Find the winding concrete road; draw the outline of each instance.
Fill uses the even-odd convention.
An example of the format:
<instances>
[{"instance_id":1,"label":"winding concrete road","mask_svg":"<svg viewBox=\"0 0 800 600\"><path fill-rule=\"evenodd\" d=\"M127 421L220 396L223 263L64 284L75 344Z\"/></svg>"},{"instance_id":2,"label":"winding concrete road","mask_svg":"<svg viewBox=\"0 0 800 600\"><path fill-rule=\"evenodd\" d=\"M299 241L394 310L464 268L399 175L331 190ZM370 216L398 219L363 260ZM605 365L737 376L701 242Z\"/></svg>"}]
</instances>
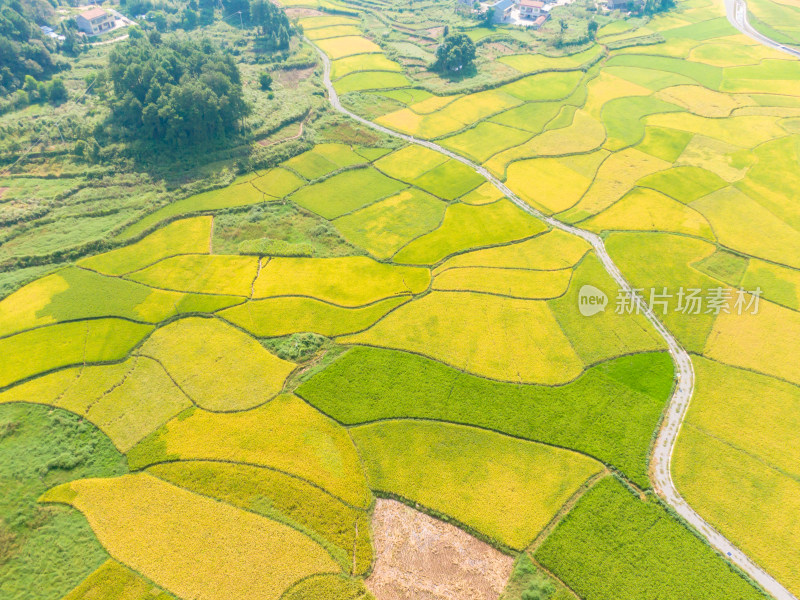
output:
<instances>
[{"instance_id":1,"label":"winding concrete road","mask_svg":"<svg viewBox=\"0 0 800 600\"><path fill-rule=\"evenodd\" d=\"M646 317L665 341L675 366L676 383L663 418L661 427L653 447L650 468L654 488L668 504L690 524L716 549L755 581L777 600L799 600L708 523L688 505L677 490L671 476L671 461L674 447L694 389L694 370L689 354L659 319L642 297L636 295L640 313ZM498 189L521 209L555 228L580 237L589 243L606 270L622 291L632 293L632 288L607 252L601 237L596 234L564 223L533 208L522 200L503 183L482 166L433 142L397 132L355 114L343 107L330 79L331 63L326 54L312 42L305 38L320 56L324 66L323 81L332 107L337 111L375 130L410 143L426 147L459 161L468 166ZM773 43L768 45L794 53L791 49ZM725 0L726 4L736 2L745 3L741 0ZM735 27L742 29L732 21Z\"/></svg>"},{"instance_id":2,"label":"winding concrete road","mask_svg":"<svg viewBox=\"0 0 800 600\"><path fill-rule=\"evenodd\" d=\"M745 0L725 0L725 4L727 17L730 23L743 34L760 43L768 47L787 53L796 57L800 58L800 50L795 49L777 42L762 34L750 25L747 14L747 5Z\"/></svg>"}]
</instances>

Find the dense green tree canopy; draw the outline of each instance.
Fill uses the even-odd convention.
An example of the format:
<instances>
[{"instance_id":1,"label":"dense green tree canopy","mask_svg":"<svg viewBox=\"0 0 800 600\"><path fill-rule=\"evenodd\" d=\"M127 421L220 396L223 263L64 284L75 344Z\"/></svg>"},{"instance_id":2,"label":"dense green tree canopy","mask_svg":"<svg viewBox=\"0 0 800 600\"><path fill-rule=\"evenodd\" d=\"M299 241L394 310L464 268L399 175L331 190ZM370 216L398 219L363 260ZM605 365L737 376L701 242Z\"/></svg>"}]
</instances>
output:
<instances>
[{"instance_id":1,"label":"dense green tree canopy","mask_svg":"<svg viewBox=\"0 0 800 600\"><path fill-rule=\"evenodd\" d=\"M250 5L249 12L252 24L258 28L259 34L267 40L267 45L269 49L284 49L288 48L292 29L288 18L284 10L271 2L270 0L251 0Z\"/></svg>"},{"instance_id":2,"label":"dense green tree canopy","mask_svg":"<svg viewBox=\"0 0 800 600\"><path fill-rule=\"evenodd\" d=\"M0 97L22 87L27 74L38 80L46 79L58 69L50 52L55 49L53 42L43 36L34 19L38 18L44 21L47 9L52 13L52 8L48 3L24 2L17 0L0 0Z\"/></svg>"},{"instance_id":3,"label":"dense green tree canopy","mask_svg":"<svg viewBox=\"0 0 800 600\"><path fill-rule=\"evenodd\" d=\"M186 40L154 44L147 38L141 37L117 46L110 56L108 77L112 87L112 108L114 120L134 138L177 146L200 145L222 139L238 130L241 119L248 111L243 97L241 81L237 66L229 55L223 53L208 40L197 42Z\"/></svg>"},{"instance_id":4,"label":"dense green tree canopy","mask_svg":"<svg viewBox=\"0 0 800 600\"><path fill-rule=\"evenodd\" d=\"M433 70L444 71L457 72L472 66L476 55L475 45L467 35L459 33L446 36L443 42L436 50L436 60L433 66Z\"/></svg>"}]
</instances>

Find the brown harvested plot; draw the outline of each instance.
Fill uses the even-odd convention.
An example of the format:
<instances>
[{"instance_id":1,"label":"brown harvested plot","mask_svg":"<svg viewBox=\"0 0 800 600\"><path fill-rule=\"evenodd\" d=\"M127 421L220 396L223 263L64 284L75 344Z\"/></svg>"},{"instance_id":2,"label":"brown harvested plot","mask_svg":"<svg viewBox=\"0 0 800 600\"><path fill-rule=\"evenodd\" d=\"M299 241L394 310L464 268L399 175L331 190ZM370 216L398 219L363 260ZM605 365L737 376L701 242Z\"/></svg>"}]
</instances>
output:
<instances>
[{"instance_id":1,"label":"brown harvested plot","mask_svg":"<svg viewBox=\"0 0 800 600\"><path fill-rule=\"evenodd\" d=\"M393 500L377 499L372 523L376 554L376 561L372 574L366 581L366 585L378 600L496 600L510 577L513 559L454 526L437 520Z\"/></svg>"}]
</instances>

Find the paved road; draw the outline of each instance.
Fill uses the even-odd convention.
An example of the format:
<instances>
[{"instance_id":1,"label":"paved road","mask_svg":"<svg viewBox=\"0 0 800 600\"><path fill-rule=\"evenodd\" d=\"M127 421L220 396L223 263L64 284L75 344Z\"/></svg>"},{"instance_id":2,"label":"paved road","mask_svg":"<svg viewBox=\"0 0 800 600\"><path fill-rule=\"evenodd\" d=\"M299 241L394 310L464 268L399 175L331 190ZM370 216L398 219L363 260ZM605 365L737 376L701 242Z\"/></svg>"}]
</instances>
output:
<instances>
[{"instance_id":1,"label":"paved road","mask_svg":"<svg viewBox=\"0 0 800 600\"><path fill-rule=\"evenodd\" d=\"M657 317L642 298L638 296L639 311L644 314L665 341L675 366L676 384L664 416L662 427L655 442L651 462L651 472L654 488L671 507L704 536L710 544L746 573L778 600L798 600L773 578L758 566L721 534L715 530L685 502L675 487L671 475L671 460L675 443L694 389L694 369L688 353ZM333 86L330 77L331 66L328 57L308 39L306 40L319 54L324 66L323 81L333 108L370 128L411 143L426 147L464 163L487 180L520 208L553 227L577 236L587 241L592 247L608 273L622 290L630 292L632 288L607 252L602 239L596 234L564 223L533 208L518 197L504 184L483 167L433 142L397 132L355 114L343 107Z\"/></svg>"},{"instance_id":2,"label":"paved road","mask_svg":"<svg viewBox=\"0 0 800 600\"><path fill-rule=\"evenodd\" d=\"M745 0L725 0L725 4L727 17L730 23L743 34L753 39L766 46L792 55L796 57L800 58L800 50L795 49L784 45L777 42L760 33L750 25L747 14L747 5Z\"/></svg>"}]
</instances>

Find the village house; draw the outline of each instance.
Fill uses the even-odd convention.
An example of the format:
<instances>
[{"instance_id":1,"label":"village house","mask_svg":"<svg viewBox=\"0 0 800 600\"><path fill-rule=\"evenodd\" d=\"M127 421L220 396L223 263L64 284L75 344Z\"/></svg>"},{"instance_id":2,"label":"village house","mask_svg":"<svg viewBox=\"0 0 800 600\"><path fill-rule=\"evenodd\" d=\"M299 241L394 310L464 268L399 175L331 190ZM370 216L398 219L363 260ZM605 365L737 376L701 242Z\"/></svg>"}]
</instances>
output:
<instances>
[{"instance_id":1,"label":"village house","mask_svg":"<svg viewBox=\"0 0 800 600\"><path fill-rule=\"evenodd\" d=\"M508 23L511 17L511 12L515 5L514 0L496 0L495 2L486 4L486 10L489 10L493 12L493 23Z\"/></svg>"},{"instance_id":2,"label":"village house","mask_svg":"<svg viewBox=\"0 0 800 600\"><path fill-rule=\"evenodd\" d=\"M79 30L89 35L96 35L110 30L114 28L115 22L114 16L101 7L94 7L79 14L76 19Z\"/></svg>"},{"instance_id":3,"label":"village house","mask_svg":"<svg viewBox=\"0 0 800 600\"><path fill-rule=\"evenodd\" d=\"M536 19L544 13L545 3L540 0L519 0L519 14L521 18Z\"/></svg>"}]
</instances>

